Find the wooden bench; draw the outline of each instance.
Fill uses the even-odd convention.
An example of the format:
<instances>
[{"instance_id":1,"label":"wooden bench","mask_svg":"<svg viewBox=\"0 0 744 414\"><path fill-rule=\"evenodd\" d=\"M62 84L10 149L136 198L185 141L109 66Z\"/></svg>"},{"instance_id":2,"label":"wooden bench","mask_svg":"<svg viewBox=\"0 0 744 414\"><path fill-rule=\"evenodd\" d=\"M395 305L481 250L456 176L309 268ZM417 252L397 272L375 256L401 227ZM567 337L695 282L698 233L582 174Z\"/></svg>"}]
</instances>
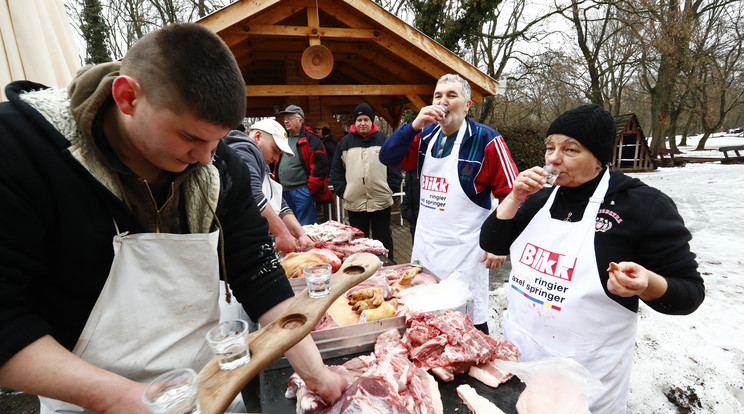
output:
<instances>
[{"instance_id":1,"label":"wooden bench","mask_svg":"<svg viewBox=\"0 0 744 414\"><path fill-rule=\"evenodd\" d=\"M677 165L674 158L675 154L678 155L683 153L677 149L670 149L662 148L657 151L659 165L667 167Z\"/></svg>"},{"instance_id":2,"label":"wooden bench","mask_svg":"<svg viewBox=\"0 0 744 414\"><path fill-rule=\"evenodd\" d=\"M744 151L744 145L739 145L737 146L728 146L720 147L719 149L723 154L725 158L720 161L723 163L740 163L744 162L744 156L741 155L739 151ZM735 152L736 156L729 156L729 151Z\"/></svg>"}]
</instances>

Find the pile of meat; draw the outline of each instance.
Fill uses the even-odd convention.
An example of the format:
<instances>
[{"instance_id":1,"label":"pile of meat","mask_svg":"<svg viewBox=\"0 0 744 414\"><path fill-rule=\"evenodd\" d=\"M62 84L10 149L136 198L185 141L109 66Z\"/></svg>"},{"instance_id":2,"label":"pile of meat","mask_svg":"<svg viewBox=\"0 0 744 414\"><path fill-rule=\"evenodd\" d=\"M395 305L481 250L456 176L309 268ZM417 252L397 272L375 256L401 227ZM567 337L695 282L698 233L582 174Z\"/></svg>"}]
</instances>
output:
<instances>
[{"instance_id":1,"label":"pile of meat","mask_svg":"<svg viewBox=\"0 0 744 414\"><path fill-rule=\"evenodd\" d=\"M500 370L492 360L518 361L518 348L504 339L497 340L475 328L469 316L460 312L446 311L441 314L414 312L406 315L406 322L408 326L402 341L409 352L410 358L418 366L429 369L442 380L449 381L453 379L455 373L466 373L489 386L495 387L511 378L512 374Z\"/></svg>"},{"instance_id":2,"label":"pile of meat","mask_svg":"<svg viewBox=\"0 0 744 414\"><path fill-rule=\"evenodd\" d=\"M494 387L512 377L510 373L492 369L494 359L518 361L518 349L506 340L496 340L476 329L467 315L459 312L447 311L439 315L423 313L411 313L406 316L407 328L402 338L395 328L378 336L373 354L357 357L340 366L329 367L344 376L350 387L334 405L329 406L316 394L308 389L296 374L291 375L286 398L297 398L297 413L334 413L357 412L402 413L442 413L443 407L437 383L428 372L429 368L445 381L454 379L454 374L467 372L476 378Z\"/></svg>"},{"instance_id":3,"label":"pile of meat","mask_svg":"<svg viewBox=\"0 0 744 414\"><path fill-rule=\"evenodd\" d=\"M288 398L297 398L297 413L315 414L348 413L435 414L443 413L441 397L436 380L425 370L418 367L408 359L406 348L401 344L399 332L394 329L379 335L373 354L356 357L339 366L329 367L345 377L350 386L332 407L327 404L315 393L309 390L296 373L290 376L288 389L284 395Z\"/></svg>"},{"instance_id":4,"label":"pile of meat","mask_svg":"<svg viewBox=\"0 0 744 414\"><path fill-rule=\"evenodd\" d=\"M323 248L331 250L335 252L343 259L355 253L365 252L377 255L387 255L388 251L379 240L365 238L363 232L357 228L335 221L331 220L320 224L315 224L302 226L305 232L315 243L315 248Z\"/></svg>"},{"instance_id":5,"label":"pile of meat","mask_svg":"<svg viewBox=\"0 0 744 414\"><path fill-rule=\"evenodd\" d=\"M315 263L328 263L332 265L332 272L336 272L347 257L355 253L365 252L381 256L387 255L388 251L380 241L363 237L363 232L357 228L334 221L328 221L321 224L315 224L302 226L306 233L315 243L314 248L303 252L294 252L284 256L280 256L280 262L289 278L303 277L302 270L305 266Z\"/></svg>"}]
</instances>

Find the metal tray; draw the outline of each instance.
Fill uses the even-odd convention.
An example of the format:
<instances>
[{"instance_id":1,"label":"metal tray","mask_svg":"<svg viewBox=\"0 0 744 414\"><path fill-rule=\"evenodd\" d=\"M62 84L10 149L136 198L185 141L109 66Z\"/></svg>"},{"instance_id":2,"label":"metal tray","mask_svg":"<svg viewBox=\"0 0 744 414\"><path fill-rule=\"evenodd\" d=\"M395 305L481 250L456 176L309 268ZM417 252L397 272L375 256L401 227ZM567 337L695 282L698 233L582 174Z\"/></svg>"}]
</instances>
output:
<instances>
[{"instance_id":1,"label":"metal tray","mask_svg":"<svg viewBox=\"0 0 744 414\"><path fill-rule=\"evenodd\" d=\"M375 341L380 334L391 329L397 329L401 334L406 330L405 315L395 317L318 331L310 332L324 360L357 353L371 352L374 348ZM289 280L296 293L302 291L306 286L304 278L294 278ZM266 368L270 370L289 366L287 359L282 356ZM439 278L426 268L416 264L400 264L386 267L389 268L399 266L413 265L421 267L423 272L433 276L439 281ZM454 310L465 312L466 305L455 309L442 309L441 312L448 310Z\"/></svg>"}]
</instances>

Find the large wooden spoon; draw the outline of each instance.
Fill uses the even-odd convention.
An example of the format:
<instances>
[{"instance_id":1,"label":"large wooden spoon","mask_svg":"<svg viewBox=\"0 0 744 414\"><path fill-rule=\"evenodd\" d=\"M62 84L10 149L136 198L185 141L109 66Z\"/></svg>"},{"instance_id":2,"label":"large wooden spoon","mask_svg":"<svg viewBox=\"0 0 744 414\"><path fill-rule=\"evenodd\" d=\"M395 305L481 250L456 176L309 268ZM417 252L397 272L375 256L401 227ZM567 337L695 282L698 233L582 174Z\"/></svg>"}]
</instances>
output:
<instances>
[{"instance_id":1,"label":"large wooden spoon","mask_svg":"<svg viewBox=\"0 0 744 414\"><path fill-rule=\"evenodd\" d=\"M218 414L223 413L243 387L265 367L309 334L335 299L352 287L365 280L377 271L382 262L378 257L369 253L357 253L347 258L341 267L331 278L330 294L321 298L309 298L307 288L298 294L284 314L275 321L248 336L251 359L247 364L234 370L226 371L220 370L216 357L198 373L198 395L202 414Z\"/></svg>"}]
</instances>

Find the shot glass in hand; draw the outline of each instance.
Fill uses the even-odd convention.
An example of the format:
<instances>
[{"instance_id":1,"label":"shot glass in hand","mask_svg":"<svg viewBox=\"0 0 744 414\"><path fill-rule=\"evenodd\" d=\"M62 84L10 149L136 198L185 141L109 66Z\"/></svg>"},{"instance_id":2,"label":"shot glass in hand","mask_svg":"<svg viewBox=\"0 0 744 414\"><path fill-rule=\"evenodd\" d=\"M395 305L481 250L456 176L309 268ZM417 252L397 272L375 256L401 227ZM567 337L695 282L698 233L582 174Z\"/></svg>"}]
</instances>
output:
<instances>
[{"instance_id":1,"label":"shot glass in hand","mask_svg":"<svg viewBox=\"0 0 744 414\"><path fill-rule=\"evenodd\" d=\"M553 186L560 172L557 168L551 165L547 165L543 167L546 172L547 172L547 176L545 176L546 180L546 183L542 186L548 188Z\"/></svg>"},{"instance_id":2,"label":"shot glass in hand","mask_svg":"<svg viewBox=\"0 0 744 414\"><path fill-rule=\"evenodd\" d=\"M206 336L207 342L216 354L220 369L225 370L232 370L242 366L250 361L250 352L247 340L248 334L248 324L245 320L236 319L222 322L210 329Z\"/></svg>"},{"instance_id":3,"label":"shot glass in hand","mask_svg":"<svg viewBox=\"0 0 744 414\"><path fill-rule=\"evenodd\" d=\"M303 273L308 289L309 298L318 298L326 296L330 293L331 265L324 263L317 263L303 267Z\"/></svg>"},{"instance_id":4,"label":"shot glass in hand","mask_svg":"<svg viewBox=\"0 0 744 414\"><path fill-rule=\"evenodd\" d=\"M197 391L197 374L194 370L187 368L181 368L169 371L159 376L149 383L143 394L143 401L151 413L156 414L199 414L200 410Z\"/></svg>"}]
</instances>

